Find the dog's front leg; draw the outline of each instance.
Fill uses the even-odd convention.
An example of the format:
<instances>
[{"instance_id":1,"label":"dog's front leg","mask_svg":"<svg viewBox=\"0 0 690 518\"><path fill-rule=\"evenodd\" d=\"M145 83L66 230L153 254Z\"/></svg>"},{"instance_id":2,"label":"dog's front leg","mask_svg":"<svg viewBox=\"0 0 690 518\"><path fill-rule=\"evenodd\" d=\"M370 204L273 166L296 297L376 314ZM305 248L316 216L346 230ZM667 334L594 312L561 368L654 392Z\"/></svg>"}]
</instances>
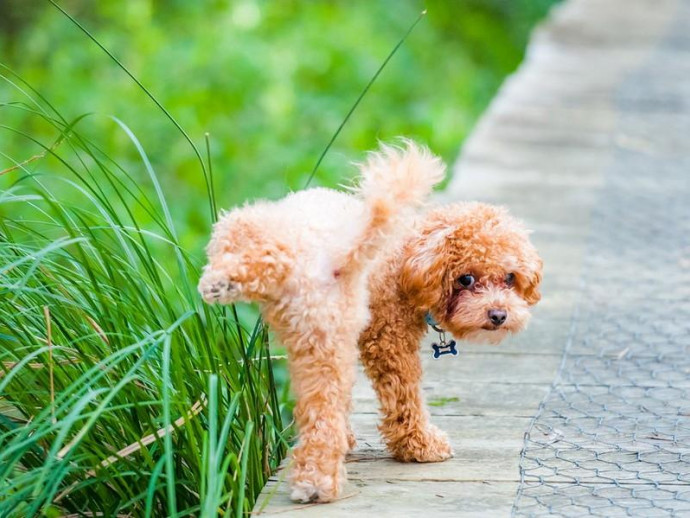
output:
<instances>
[{"instance_id":1,"label":"dog's front leg","mask_svg":"<svg viewBox=\"0 0 690 518\"><path fill-rule=\"evenodd\" d=\"M421 391L421 380L422 372L419 354L419 345L425 326L419 327L416 323L400 321L383 327L373 325L363 333L359 340L360 356L366 372L371 380L380 402L383 419L379 428L393 457L404 462L437 462L445 460L453 455L446 434L429 422L429 416Z\"/></svg>"},{"instance_id":2,"label":"dog's front leg","mask_svg":"<svg viewBox=\"0 0 690 518\"><path fill-rule=\"evenodd\" d=\"M299 432L299 440L292 454L292 467L289 475L292 499L303 502L314 501L327 502L336 498L340 493L346 478L345 457L348 447L348 428L346 410L347 393L351 388L352 370L354 369L355 337L338 337L330 330L310 333L308 337L291 337L282 340L288 349L292 386L297 399L294 415Z\"/></svg>"}]
</instances>

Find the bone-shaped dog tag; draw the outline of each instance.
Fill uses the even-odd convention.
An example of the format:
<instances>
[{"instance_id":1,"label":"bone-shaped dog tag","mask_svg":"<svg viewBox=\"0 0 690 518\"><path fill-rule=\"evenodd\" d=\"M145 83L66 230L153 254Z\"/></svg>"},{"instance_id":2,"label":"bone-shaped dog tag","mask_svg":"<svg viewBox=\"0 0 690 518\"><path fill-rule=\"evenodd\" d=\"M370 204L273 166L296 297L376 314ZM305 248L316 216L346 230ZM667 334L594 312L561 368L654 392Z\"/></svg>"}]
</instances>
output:
<instances>
[{"instance_id":1,"label":"bone-shaped dog tag","mask_svg":"<svg viewBox=\"0 0 690 518\"><path fill-rule=\"evenodd\" d=\"M449 342L442 341L441 344L432 343L433 354L433 358L437 359L446 354L458 355L458 352L456 348L456 343L453 339Z\"/></svg>"}]
</instances>

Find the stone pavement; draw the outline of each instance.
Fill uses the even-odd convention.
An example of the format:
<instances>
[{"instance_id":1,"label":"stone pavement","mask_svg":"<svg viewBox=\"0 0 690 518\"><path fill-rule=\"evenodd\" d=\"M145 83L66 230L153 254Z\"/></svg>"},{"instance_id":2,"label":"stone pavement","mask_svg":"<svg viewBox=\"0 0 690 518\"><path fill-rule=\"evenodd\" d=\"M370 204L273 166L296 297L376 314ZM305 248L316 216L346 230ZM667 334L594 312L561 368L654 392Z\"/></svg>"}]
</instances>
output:
<instances>
[{"instance_id":1,"label":"stone pavement","mask_svg":"<svg viewBox=\"0 0 690 518\"><path fill-rule=\"evenodd\" d=\"M348 461L349 485L342 500L328 505L291 505L279 472L268 485L254 511L265 515L342 517L361 516L497 517L504 516L690 516L690 167L690 3L686 0L566 0L535 34L521 69L507 81L463 149L453 181L443 196L447 200L475 199L505 205L535 231L533 238L545 261L543 296L528 331L497 347L462 344L460 357L433 361L425 347L425 391L435 423L448 432L457 455L441 464L400 464L389 459L376 432L377 402L363 375L357 384L352 422L360 444Z\"/></svg>"}]
</instances>

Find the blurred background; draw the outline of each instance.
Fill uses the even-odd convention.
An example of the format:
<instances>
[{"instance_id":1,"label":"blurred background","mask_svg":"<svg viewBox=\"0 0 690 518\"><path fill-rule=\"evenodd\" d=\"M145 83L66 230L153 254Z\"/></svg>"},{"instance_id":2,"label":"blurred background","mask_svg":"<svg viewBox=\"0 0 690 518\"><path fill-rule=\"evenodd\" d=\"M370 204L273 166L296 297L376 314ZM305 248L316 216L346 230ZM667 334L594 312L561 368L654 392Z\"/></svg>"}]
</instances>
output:
<instances>
[{"instance_id":1,"label":"blurred background","mask_svg":"<svg viewBox=\"0 0 690 518\"><path fill-rule=\"evenodd\" d=\"M259 197L279 198L289 190L302 188L321 152L373 74L424 8L429 11L383 72L352 117L321 166L312 185L335 185L347 181L355 174L351 162L362 158L363 152L399 135L415 138L452 163L469 131L504 79L519 64L531 28L557 0L395 0L361 1L164 0L65 0L58 3L84 25L90 32L131 70L180 123L201 150L208 131L219 207L226 207ZM2 0L0 7L0 61L45 96L68 121L91 112L78 126L131 174L146 183L146 174L131 142L109 116L115 116L129 126L146 151L167 193L183 244L198 253L210 229L202 172L188 143L144 93L104 53L48 1ZM49 145L56 136L54 128L20 110L0 110L0 124L28 133L31 139L0 130L0 171L41 151L32 138ZM22 100L19 91L4 80L0 84L0 103Z\"/></svg>"}]
</instances>

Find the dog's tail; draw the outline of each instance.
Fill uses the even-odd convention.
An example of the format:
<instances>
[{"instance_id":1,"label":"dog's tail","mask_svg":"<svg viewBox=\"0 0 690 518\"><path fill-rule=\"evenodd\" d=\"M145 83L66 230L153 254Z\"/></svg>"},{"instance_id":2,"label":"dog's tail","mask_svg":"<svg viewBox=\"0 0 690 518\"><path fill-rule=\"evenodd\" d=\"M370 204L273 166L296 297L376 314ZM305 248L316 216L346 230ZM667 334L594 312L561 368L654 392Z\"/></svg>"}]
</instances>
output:
<instances>
[{"instance_id":1,"label":"dog's tail","mask_svg":"<svg viewBox=\"0 0 690 518\"><path fill-rule=\"evenodd\" d=\"M427 149L405 139L402 147L382 145L379 151L371 153L365 163L360 164L361 178L360 183L356 191L363 200L366 211L367 223L355 246L348 254L341 270L356 271L373 258L388 241L404 215L413 209L422 205L433 189L445 176L445 164Z\"/></svg>"}]
</instances>

